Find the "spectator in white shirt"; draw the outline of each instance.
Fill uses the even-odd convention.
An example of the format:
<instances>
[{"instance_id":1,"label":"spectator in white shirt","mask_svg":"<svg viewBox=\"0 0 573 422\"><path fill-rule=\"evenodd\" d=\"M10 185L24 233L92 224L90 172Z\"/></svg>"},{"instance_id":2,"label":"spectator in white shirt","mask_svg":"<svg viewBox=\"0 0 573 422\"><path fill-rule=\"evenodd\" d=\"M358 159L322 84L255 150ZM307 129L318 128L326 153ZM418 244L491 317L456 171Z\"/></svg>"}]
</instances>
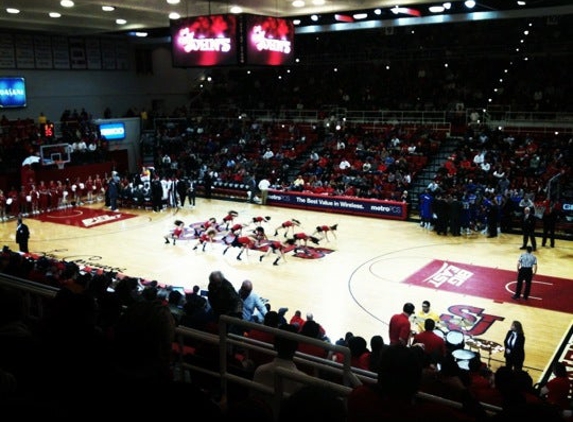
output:
<instances>
[{"instance_id":1,"label":"spectator in white shirt","mask_svg":"<svg viewBox=\"0 0 573 422\"><path fill-rule=\"evenodd\" d=\"M262 156L263 159L268 160L272 159L274 156L274 155L273 151L269 148L268 147Z\"/></svg>"},{"instance_id":2,"label":"spectator in white shirt","mask_svg":"<svg viewBox=\"0 0 573 422\"><path fill-rule=\"evenodd\" d=\"M351 165L349 161L345 158L343 158L339 164L339 166L340 170L344 171L351 167Z\"/></svg>"}]
</instances>

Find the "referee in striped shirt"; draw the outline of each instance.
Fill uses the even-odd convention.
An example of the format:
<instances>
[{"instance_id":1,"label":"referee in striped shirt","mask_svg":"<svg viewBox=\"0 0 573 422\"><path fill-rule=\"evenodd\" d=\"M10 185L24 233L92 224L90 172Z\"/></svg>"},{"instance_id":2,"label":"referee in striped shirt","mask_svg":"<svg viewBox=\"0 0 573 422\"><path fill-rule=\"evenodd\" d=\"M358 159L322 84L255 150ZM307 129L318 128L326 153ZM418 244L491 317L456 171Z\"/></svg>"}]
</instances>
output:
<instances>
[{"instance_id":1,"label":"referee in striped shirt","mask_svg":"<svg viewBox=\"0 0 573 422\"><path fill-rule=\"evenodd\" d=\"M518 272L516 290L512 298L515 299L520 299L523 285L525 282L525 287L523 293L523 298L527 300L529 296L530 292L533 275L535 275L537 271L537 258L532 253L533 248L530 246L526 246L526 252L521 254L518 260L517 267Z\"/></svg>"}]
</instances>

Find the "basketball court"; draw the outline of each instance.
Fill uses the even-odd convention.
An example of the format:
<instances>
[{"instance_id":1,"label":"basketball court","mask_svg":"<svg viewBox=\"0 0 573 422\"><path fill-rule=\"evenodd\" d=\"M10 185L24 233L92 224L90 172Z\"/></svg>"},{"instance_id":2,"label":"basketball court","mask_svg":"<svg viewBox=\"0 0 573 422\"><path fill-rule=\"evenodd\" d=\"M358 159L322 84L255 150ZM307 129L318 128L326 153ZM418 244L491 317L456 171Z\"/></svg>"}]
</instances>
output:
<instances>
[{"instance_id":1,"label":"basketball court","mask_svg":"<svg viewBox=\"0 0 573 422\"><path fill-rule=\"evenodd\" d=\"M76 262L81 266L112 271L190 290L194 284L206 290L210 271L219 270L238 288L243 280L250 279L257 293L269 301L273 309L288 308L287 319L298 309L304 314L311 312L333 342L349 331L368 340L378 333L388 342L388 322L393 314L401 312L404 302L412 302L419 309L423 300L430 300L433 310L441 316L440 330L461 359L471 352L479 352L494 370L503 362L503 339L513 320L522 321L526 337L525 367L536 382L545 375L554 359L571 360L573 341L571 337L573 279L573 243L558 239L555 248L538 248L539 269L528 301L511 299L515 285L517 259L521 253L521 236L504 234L492 239L478 233L462 237L439 236L422 228L416 223L270 207L246 203L198 198L196 208L171 209L158 213L141 209L120 209L119 213L110 212L100 203L24 218L31 230L30 253ZM339 225L335 235L315 246L309 242L309 254L291 251L274 267L272 257L259 261L262 251L251 250L236 259L239 249L233 247L223 256L224 243L220 239L203 250L191 250L197 241L191 233L175 244L166 244L164 236L170 232L176 219L182 220L187 228L213 217L220 223L230 210L238 211L237 223L249 223L256 216L271 216L270 221L261 223L270 239L281 222L295 218L303 224L296 230L312 235L318 225ZM17 251L14 237L17 223L14 219L0 224L1 243ZM255 228L254 223L243 229L244 233Z\"/></svg>"}]
</instances>

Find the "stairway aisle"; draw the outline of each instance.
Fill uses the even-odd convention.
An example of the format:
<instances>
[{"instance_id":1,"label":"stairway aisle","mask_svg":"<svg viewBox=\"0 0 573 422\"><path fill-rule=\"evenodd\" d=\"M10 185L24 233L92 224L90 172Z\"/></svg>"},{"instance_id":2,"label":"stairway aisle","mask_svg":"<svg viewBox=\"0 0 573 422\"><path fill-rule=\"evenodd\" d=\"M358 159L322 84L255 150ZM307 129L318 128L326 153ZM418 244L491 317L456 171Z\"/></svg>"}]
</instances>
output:
<instances>
[{"instance_id":1,"label":"stairway aisle","mask_svg":"<svg viewBox=\"0 0 573 422\"><path fill-rule=\"evenodd\" d=\"M411 185L410 192L409 190L411 200L410 215L410 219L415 220L419 220L418 211L419 213L419 196L436 177L438 171L450 155L457 150L462 138L456 137L449 137L442 142L436 154L429 159L428 163L423 170L420 171Z\"/></svg>"}]
</instances>

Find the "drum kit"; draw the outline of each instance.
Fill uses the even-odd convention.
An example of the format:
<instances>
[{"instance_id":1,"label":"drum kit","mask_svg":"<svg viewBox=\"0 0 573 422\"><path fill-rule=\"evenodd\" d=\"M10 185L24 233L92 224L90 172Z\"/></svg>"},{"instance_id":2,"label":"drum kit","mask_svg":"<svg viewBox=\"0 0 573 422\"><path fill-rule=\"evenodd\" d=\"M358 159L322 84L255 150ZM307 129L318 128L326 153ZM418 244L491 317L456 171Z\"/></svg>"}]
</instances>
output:
<instances>
[{"instance_id":1,"label":"drum kit","mask_svg":"<svg viewBox=\"0 0 573 422\"><path fill-rule=\"evenodd\" d=\"M445 340L447 349L452 355L461 369L469 369L469 362L473 357L477 356L480 350L487 353L487 366L490 367L492 354L502 352L504 349L502 345L496 342L471 336L466 332L468 327L471 327L471 323L463 318L452 318L447 322L441 321L437 324L437 328L433 331ZM456 326L458 329L450 329L451 326Z\"/></svg>"}]
</instances>

